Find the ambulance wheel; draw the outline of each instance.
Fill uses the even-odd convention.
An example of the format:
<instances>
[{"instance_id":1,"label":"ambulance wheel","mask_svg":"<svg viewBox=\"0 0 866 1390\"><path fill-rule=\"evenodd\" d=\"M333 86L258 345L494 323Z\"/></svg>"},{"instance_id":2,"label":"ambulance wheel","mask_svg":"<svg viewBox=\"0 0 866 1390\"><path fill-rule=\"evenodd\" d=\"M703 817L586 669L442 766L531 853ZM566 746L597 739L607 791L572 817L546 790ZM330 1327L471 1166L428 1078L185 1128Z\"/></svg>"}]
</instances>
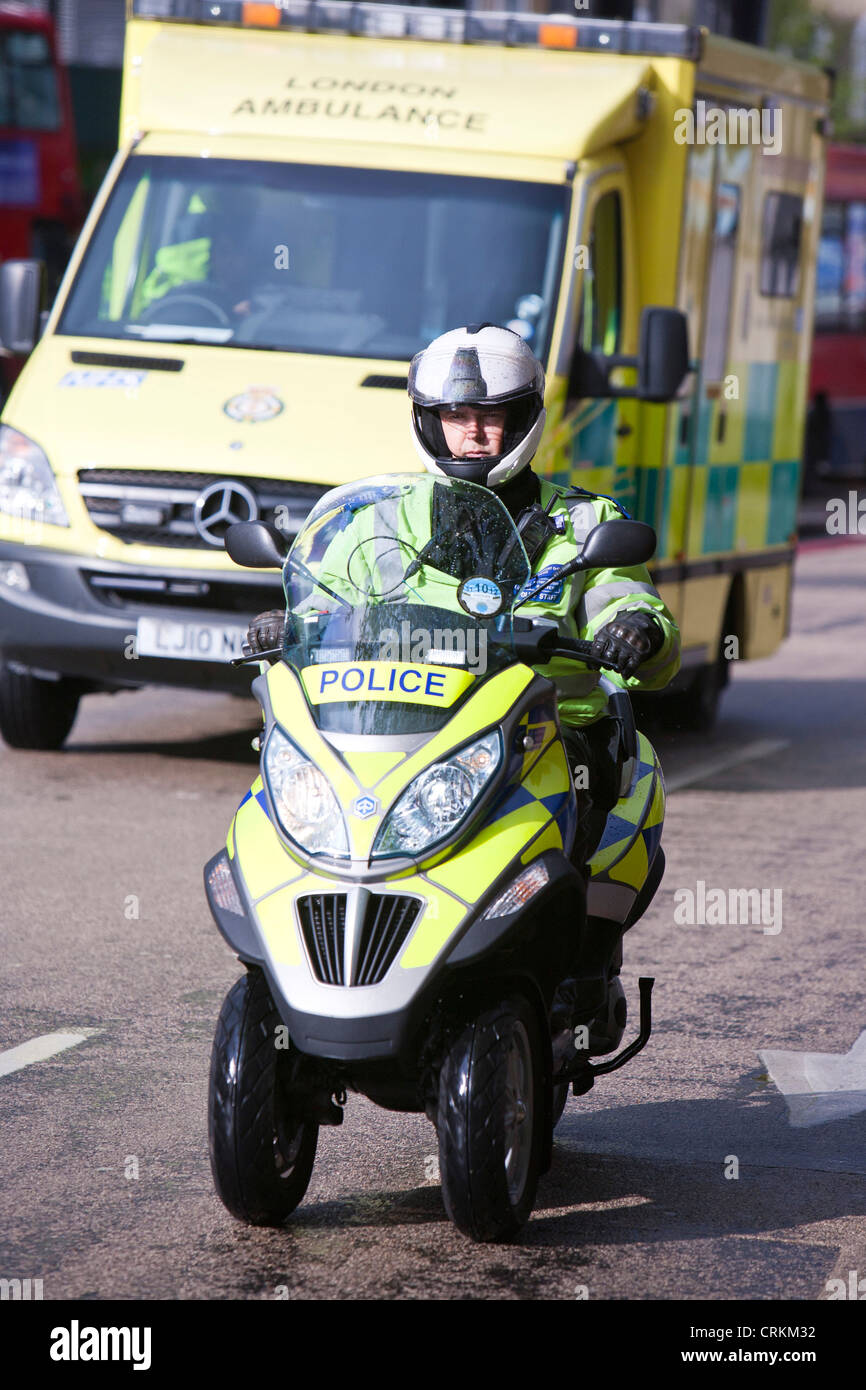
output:
<instances>
[{"instance_id":1,"label":"ambulance wheel","mask_svg":"<svg viewBox=\"0 0 866 1390\"><path fill-rule=\"evenodd\" d=\"M74 680L62 677L55 681L37 677L29 672L16 671L3 664L0 668L0 733L8 746L19 749L40 750L55 750L62 746L74 723L80 700L80 688Z\"/></svg>"},{"instance_id":2,"label":"ambulance wheel","mask_svg":"<svg viewBox=\"0 0 866 1390\"><path fill-rule=\"evenodd\" d=\"M534 1203L544 1144L544 1112L540 1030L536 1016L526 999L514 996L485 1011L463 1030L450 1049L440 1070L437 1124L442 1192L447 1213L459 1230L478 1242L506 1241L515 1235L529 1218Z\"/></svg>"},{"instance_id":3,"label":"ambulance wheel","mask_svg":"<svg viewBox=\"0 0 866 1390\"><path fill-rule=\"evenodd\" d=\"M689 688L678 697L679 726L690 731L711 732L716 722L722 693L727 683L729 672L728 664L722 656L716 663L702 667Z\"/></svg>"},{"instance_id":4,"label":"ambulance wheel","mask_svg":"<svg viewBox=\"0 0 866 1390\"><path fill-rule=\"evenodd\" d=\"M208 1113L210 1158L215 1187L222 1202L235 1217L252 1225L279 1226L303 1200L310 1180L317 1147L318 1124L291 1118L278 1073L278 1061L286 1055L275 1047L275 1029L281 1023L262 972L254 969L238 980L225 998L218 1020L211 1058Z\"/></svg>"},{"instance_id":5,"label":"ambulance wheel","mask_svg":"<svg viewBox=\"0 0 866 1390\"><path fill-rule=\"evenodd\" d=\"M715 663L703 666L698 671L687 689L661 698L658 710L664 728L701 732L710 732L716 723L722 694L728 682L730 674L730 664L720 652Z\"/></svg>"}]
</instances>

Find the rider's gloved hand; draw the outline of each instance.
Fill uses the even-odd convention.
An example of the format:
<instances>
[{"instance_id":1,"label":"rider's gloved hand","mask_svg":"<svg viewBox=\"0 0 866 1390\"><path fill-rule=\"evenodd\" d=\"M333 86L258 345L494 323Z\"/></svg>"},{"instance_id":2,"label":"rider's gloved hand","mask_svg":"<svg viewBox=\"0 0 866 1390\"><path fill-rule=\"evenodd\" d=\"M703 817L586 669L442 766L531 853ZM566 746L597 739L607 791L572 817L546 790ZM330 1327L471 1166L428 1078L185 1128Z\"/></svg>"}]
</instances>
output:
<instances>
[{"instance_id":1,"label":"rider's gloved hand","mask_svg":"<svg viewBox=\"0 0 866 1390\"><path fill-rule=\"evenodd\" d=\"M633 676L640 664L660 649L664 643L665 635L661 627L652 614L644 610L623 612L599 630L593 642L592 655L600 659L613 662L620 674L627 678Z\"/></svg>"},{"instance_id":2,"label":"rider's gloved hand","mask_svg":"<svg viewBox=\"0 0 866 1390\"><path fill-rule=\"evenodd\" d=\"M283 610L268 610L253 619L248 629L246 642L242 646L243 656L252 656L282 646L285 618Z\"/></svg>"}]
</instances>

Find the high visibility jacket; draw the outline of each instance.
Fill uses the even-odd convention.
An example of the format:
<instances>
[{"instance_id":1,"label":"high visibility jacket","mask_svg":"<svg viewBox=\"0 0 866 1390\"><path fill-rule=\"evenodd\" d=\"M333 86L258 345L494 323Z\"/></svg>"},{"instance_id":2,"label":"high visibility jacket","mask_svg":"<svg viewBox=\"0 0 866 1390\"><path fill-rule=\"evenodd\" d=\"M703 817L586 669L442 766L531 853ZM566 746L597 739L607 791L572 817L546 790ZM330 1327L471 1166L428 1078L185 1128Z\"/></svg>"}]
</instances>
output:
<instances>
[{"instance_id":1,"label":"high visibility jacket","mask_svg":"<svg viewBox=\"0 0 866 1390\"><path fill-rule=\"evenodd\" d=\"M645 610L658 619L666 638L656 654L641 664L634 676L626 680L611 672L603 673L616 683L632 690L661 690L679 670L681 653L679 631L675 620L660 597L645 566L582 571L554 583L520 608L519 614L556 620L561 635L591 641L601 628L626 611ZM576 488L568 489L540 479L542 505L546 507L555 497L550 516L563 518L564 533L552 537L532 567L537 578L574 559L594 525L626 515L613 500ZM598 686L601 673L568 660L556 659L536 670L556 682L560 716L563 723L574 725L589 723L604 713L606 701Z\"/></svg>"},{"instance_id":2,"label":"high visibility jacket","mask_svg":"<svg viewBox=\"0 0 866 1390\"><path fill-rule=\"evenodd\" d=\"M556 621L561 635L591 641L600 628L625 611L639 609L651 612L659 621L666 636L662 647L626 681L611 671L610 679L633 690L660 690L672 679L681 664L678 627L656 590L644 565L634 567L584 571L552 582L519 608L519 615ZM427 566L410 581L412 595L403 586L408 553L394 543L393 536L410 543L416 554L430 538L431 524L428 494L421 491L377 505L375 534L367 534L371 512L364 507L329 546L316 572L339 591L349 578L354 593L345 595L358 604L368 576L371 590L395 602L402 596L445 607L454 605L453 583L446 587ZM551 503L550 516L560 519L561 534L553 535L533 565L533 583L573 559L596 524L626 515L614 501L579 489L566 489L540 479L542 506ZM555 682L561 722L577 726L594 721L605 712L606 698L599 688L600 672L575 660L557 658L535 670Z\"/></svg>"},{"instance_id":3,"label":"high visibility jacket","mask_svg":"<svg viewBox=\"0 0 866 1390\"><path fill-rule=\"evenodd\" d=\"M164 246L157 251L152 269L140 287L138 309L146 307L180 285L206 281L211 257L211 240L205 236L193 240Z\"/></svg>"}]
</instances>

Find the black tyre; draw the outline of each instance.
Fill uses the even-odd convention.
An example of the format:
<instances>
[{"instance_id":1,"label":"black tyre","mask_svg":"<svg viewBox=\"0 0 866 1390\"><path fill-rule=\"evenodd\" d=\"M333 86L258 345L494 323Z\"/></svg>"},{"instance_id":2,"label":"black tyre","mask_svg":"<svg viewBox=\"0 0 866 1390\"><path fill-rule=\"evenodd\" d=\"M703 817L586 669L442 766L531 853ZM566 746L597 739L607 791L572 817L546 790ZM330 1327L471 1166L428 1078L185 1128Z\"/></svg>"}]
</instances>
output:
<instances>
[{"instance_id":1,"label":"black tyre","mask_svg":"<svg viewBox=\"0 0 866 1390\"><path fill-rule=\"evenodd\" d=\"M0 733L8 746L19 749L51 750L60 748L71 730L77 713L81 691L75 681L63 677L55 681L39 678L27 672L17 672L4 665L0 667Z\"/></svg>"},{"instance_id":2,"label":"black tyre","mask_svg":"<svg viewBox=\"0 0 866 1390\"><path fill-rule=\"evenodd\" d=\"M437 1123L442 1191L447 1214L459 1229L476 1241L502 1241L513 1237L528 1220L534 1203L543 1147L544 1108L540 1034L536 1015L526 1000L514 996L485 1011L455 1040L440 1070Z\"/></svg>"},{"instance_id":3,"label":"black tyre","mask_svg":"<svg viewBox=\"0 0 866 1390\"><path fill-rule=\"evenodd\" d=\"M288 1101L280 1082L279 1061L286 1056L276 1048L275 1030L280 1021L264 977L259 970L251 970L232 987L223 1004L216 1029L211 1060L208 1113L211 1168L218 1196L234 1216L253 1225L281 1225L302 1200L309 1184L317 1148L318 1124L291 1118Z\"/></svg>"}]
</instances>

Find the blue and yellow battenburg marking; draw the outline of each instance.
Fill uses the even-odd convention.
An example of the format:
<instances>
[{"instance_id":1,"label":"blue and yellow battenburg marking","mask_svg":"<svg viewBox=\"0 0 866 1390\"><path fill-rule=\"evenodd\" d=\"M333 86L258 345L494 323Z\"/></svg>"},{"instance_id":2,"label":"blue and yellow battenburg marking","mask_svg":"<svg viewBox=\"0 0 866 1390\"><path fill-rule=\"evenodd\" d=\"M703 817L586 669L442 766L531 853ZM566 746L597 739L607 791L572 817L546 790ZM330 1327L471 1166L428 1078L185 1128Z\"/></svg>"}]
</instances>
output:
<instances>
[{"instance_id":1,"label":"blue and yellow battenburg marking","mask_svg":"<svg viewBox=\"0 0 866 1390\"><path fill-rule=\"evenodd\" d=\"M475 677L467 671L433 664L417 665L399 662L364 661L355 663L306 666L300 673L307 696L312 704L343 702L361 699L365 701L395 701L449 707L468 689Z\"/></svg>"},{"instance_id":2,"label":"blue and yellow battenburg marking","mask_svg":"<svg viewBox=\"0 0 866 1390\"><path fill-rule=\"evenodd\" d=\"M619 800L608 817L602 838L590 862L591 882L614 884L632 889L637 894L646 879L660 842L664 817L665 801L664 786L660 765L652 747L643 734L639 734L639 762L629 794Z\"/></svg>"},{"instance_id":3,"label":"blue and yellow battenburg marking","mask_svg":"<svg viewBox=\"0 0 866 1390\"><path fill-rule=\"evenodd\" d=\"M463 847L426 872L429 880L462 897L468 903L478 901L510 860L519 856L525 864L549 848L570 850L575 830L576 809L565 751L558 737L553 702L532 707L524 713L516 726L503 795L488 815L480 831Z\"/></svg>"}]
</instances>

